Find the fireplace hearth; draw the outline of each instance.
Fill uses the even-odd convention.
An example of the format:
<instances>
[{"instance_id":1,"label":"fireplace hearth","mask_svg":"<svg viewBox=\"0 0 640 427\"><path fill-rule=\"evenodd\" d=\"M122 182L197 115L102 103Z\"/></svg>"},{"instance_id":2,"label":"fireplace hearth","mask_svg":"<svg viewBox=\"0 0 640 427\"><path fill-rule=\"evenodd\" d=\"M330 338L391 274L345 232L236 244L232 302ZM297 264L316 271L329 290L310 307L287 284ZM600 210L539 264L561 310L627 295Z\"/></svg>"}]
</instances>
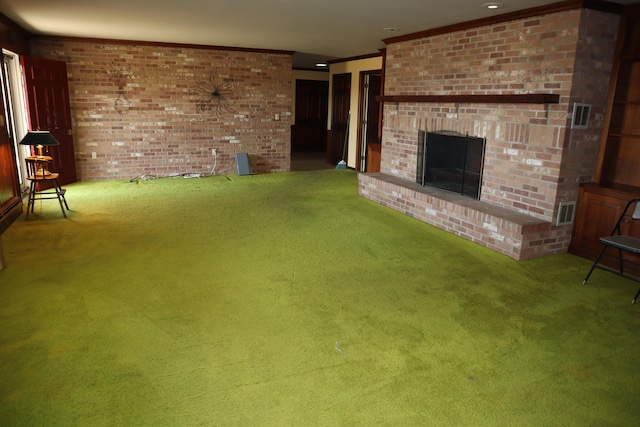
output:
<instances>
[{"instance_id":1,"label":"fireplace hearth","mask_svg":"<svg viewBox=\"0 0 640 427\"><path fill-rule=\"evenodd\" d=\"M430 186L457 193L472 198L479 199L481 189L485 147L486 139L477 137L472 137L452 131L429 132L419 131L419 138L416 174L416 182L422 186Z\"/></svg>"}]
</instances>

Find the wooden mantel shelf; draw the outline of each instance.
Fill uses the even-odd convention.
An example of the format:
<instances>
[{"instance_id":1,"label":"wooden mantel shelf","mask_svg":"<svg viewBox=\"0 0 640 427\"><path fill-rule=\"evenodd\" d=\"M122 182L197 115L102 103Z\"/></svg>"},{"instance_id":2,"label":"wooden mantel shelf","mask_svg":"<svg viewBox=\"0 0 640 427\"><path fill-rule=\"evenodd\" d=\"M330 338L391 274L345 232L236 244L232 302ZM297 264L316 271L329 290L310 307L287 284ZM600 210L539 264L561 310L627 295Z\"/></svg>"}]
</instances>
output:
<instances>
[{"instance_id":1,"label":"wooden mantel shelf","mask_svg":"<svg viewBox=\"0 0 640 427\"><path fill-rule=\"evenodd\" d=\"M405 102L428 103L500 103L523 104L555 104L559 103L560 96L556 94L545 93L543 94L482 94L440 95L384 95L376 97L379 102Z\"/></svg>"}]
</instances>

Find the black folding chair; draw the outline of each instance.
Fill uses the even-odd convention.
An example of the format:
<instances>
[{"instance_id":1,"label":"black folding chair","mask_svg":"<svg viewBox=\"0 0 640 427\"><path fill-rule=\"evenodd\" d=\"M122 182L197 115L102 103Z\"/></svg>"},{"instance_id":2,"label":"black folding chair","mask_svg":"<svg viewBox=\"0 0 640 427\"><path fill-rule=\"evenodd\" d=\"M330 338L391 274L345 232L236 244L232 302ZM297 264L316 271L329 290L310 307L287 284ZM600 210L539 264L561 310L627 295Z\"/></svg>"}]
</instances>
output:
<instances>
[{"instance_id":1,"label":"black folding chair","mask_svg":"<svg viewBox=\"0 0 640 427\"><path fill-rule=\"evenodd\" d=\"M640 198L636 198L628 202L628 203L617 222L610 236L601 237L599 240L603 247L583 282L585 285L596 267L603 269L638 282L640 282L640 277L629 274L625 271L625 262L640 265L637 261L626 258L622 255L626 252L640 255L640 238L625 234L623 232L627 233L632 229L640 230L640 212ZM599 262L608 247L610 247L618 250L619 264L619 269L617 270L600 265ZM640 296L640 288L632 300L633 305ZM620 226L625 223L624 227Z\"/></svg>"}]
</instances>

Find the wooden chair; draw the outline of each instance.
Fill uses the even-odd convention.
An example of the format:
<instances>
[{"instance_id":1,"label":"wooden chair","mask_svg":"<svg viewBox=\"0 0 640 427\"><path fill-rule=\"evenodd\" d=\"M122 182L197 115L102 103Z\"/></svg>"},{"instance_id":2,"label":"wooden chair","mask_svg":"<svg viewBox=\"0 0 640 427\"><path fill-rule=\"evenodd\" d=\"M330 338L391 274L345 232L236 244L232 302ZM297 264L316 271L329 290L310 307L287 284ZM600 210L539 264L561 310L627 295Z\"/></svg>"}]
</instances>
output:
<instances>
[{"instance_id":1,"label":"wooden chair","mask_svg":"<svg viewBox=\"0 0 640 427\"><path fill-rule=\"evenodd\" d=\"M61 188L58 180L59 174L48 171L48 164L51 158L47 156L30 156L25 159L27 170L27 178L30 182L30 189L27 210L25 219L29 220L29 214L34 212L35 200L52 199L58 199L62 211L63 217L67 217L65 210L69 210L65 197L66 190Z\"/></svg>"},{"instance_id":2,"label":"wooden chair","mask_svg":"<svg viewBox=\"0 0 640 427\"><path fill-rule=\"evenodd\" d=\"M640 282L640 277L626 273L624 262L635 264L639 264L637 256L640 256L640 238L628 234L632 232L637 236L640 235L640 198L636 198L628 202L624 210L616 223L610 236L601 237L599 240L603 247L583 282L583 285L586 284L590 276L596 267L603 269L627 278ZM619 266L617 270L599 265L599 262L605 251L605 250L610 247L618 250ZM625 253L635 254L636 259L631 259L623 257ZM634 304L640 295L640 290L638 290L631 303Z\"/></svg>"}]
</instances>

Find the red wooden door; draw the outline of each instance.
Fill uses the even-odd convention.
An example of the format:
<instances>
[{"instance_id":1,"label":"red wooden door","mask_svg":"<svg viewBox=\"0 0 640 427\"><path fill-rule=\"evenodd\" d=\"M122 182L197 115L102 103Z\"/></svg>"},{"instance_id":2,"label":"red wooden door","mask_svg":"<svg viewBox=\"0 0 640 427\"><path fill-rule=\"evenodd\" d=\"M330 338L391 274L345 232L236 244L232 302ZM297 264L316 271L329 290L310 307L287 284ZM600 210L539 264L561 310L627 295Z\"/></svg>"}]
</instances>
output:
<instances>
[{"instance_id":1,"label":"red wooden door","mask_svg":"<svg viewBox=\"0 0 640 427\"><path fill-rule=\"evenodd\" d=\"M48 148L48 153L53 159L49 167L52 172L58 172L61 185L67 184L77 181L75 157L66 66L66 62L22 56L21 61L24 75L30 130L47 130L59 141L60 145Z\"/></svg>"}]
</instances>

